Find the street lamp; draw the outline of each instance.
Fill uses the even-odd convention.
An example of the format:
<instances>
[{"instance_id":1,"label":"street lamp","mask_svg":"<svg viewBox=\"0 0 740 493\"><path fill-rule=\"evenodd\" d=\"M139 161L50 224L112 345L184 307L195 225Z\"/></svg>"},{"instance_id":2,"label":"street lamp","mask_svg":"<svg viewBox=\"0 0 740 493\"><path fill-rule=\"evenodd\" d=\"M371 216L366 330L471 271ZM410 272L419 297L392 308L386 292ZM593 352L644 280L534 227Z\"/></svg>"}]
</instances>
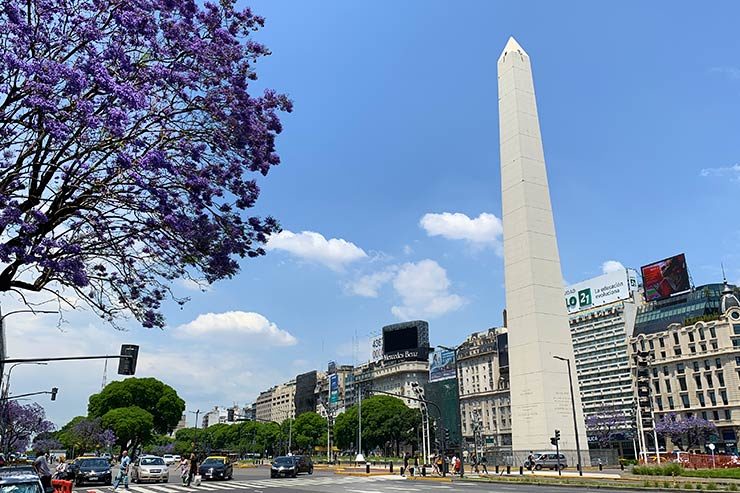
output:
<instances>
[{"instance_id":1,"label":"street lamp","mask_svg":"<svg viewBox=\"0 0 740 493\"><path fill-rule=\"evenodd\" d=\"M454 353L456 376L457 381L458 405L458 412L460 440L460 477L464 477L464 472L463 433L463 428L461 408L462 404L461 397L461 383L462 379L460 377L458 352L461 346L457 346L453 348L439 345L438 347Z\"/></svg>"},{"instance_id":2,"label":"street lamp","mask_svg":"<svg viewBox=\"0 0 740 493\"><path fill-rule=\"evenodd\" d=\"M2 392L2 398L6 400L9 394L10 383L10 379L12 371L16 366L25 364L42 365L49 365L45 362L20 362L11 365L8 370L7 374L5 375L6 379L6 382Z\"/></svg>"},{"instance_id":3,"label":"street lamp","mask_svg":"<svg viewBox=\"0 0 740 493\"><path fill-rule=\"evenodd\" d=\"M574 427L578 461L578 467L579 475L583 477L583 467L581 458L581 454L578 430L578 424L577 420L573 385L570 360L553 354L553 358L567 363L572 409Z\"/></svg>"}]
</instances>

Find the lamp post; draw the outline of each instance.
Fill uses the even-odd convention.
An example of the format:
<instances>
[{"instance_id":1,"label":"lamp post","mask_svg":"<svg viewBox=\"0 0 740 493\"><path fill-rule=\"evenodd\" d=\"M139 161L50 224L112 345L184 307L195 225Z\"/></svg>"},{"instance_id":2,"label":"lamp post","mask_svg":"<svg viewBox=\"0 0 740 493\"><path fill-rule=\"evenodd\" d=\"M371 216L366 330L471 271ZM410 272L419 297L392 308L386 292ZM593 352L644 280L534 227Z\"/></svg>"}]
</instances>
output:
<instances>
[{"instance_id":1,"label":"lamp post","mask_svg":"<svg viewBox=\"0 0 740 493\"><path fill-rule=\"evenodd\" d=\"M194 414L195 414L195 431L193 439L193 447L195 450L196 444L197 446L198 430L198 419L200 412L199 408L198 410L194 411L189 411L189 413Z\"/></svg>"},{"instance_id":2,"label":"lamp post","mask_svg":"<svg viewBox=\"0 0 740 493\"><path fill-rule=\"evenodd\" d=\"M559 356L553 355L553 358L559 360L564 361L567 363L572 409L575 437L578 461L578 467L579 475L583 477L583 467L582 463L578 429L578 425L576 411L572 377L570 360Z\"/></svg>"},{"instance_id":3,"label":"lamp post","mask_svg":"<svg viewBox=\"0 0 740 493\"><path fill-rule=\"evenodd\" d=\"M460 376L459 362L458 353L461 346L457 346L453 348L439 345L438 347L450 351L454 353L456 377L458 383L457 387L458 399L458 409L460 441L460 478L464 477L464 464L463 441L464 443L462 417L461 408L462 404L461 399L462 394L461 389L461 384L462 380Z\"/></svg>"}]
</instances>

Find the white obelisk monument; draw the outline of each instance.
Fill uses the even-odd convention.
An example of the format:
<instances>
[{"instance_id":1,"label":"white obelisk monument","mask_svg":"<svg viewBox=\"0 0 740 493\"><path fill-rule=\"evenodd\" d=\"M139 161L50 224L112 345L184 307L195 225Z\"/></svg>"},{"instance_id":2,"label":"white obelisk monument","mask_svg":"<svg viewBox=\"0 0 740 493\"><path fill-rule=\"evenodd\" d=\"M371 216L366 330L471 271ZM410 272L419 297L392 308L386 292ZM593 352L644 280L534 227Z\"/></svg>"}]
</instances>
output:
<instances>
[{"instance_id":1,"label":"white obelisk monument","mask_svg":"<svg viewBox=\"0 0 740 493\"><path fill-rule=\"evenodd\" d=\"M553 449L550 440L556 429L561 431L560 451L566 455L569 468L577 465L575 432L567 364L553 356L570 360L575 398L576 419L583 463L589 465L588 447L564 294L564 288L547 178L530 62L528 55L514 39L510 37L498 61L499 118L506 303L508 319L512 429L512 447L515 465L522 464L530 451L548 451Z\"/></svg>"}]
</instances>

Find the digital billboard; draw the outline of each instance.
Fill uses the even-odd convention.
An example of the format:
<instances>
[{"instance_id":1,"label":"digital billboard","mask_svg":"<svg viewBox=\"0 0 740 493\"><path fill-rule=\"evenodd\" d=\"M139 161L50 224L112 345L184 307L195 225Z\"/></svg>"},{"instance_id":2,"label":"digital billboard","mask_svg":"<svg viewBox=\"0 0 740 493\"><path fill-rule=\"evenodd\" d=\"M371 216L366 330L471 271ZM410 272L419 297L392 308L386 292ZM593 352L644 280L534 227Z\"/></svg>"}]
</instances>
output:
<instances>
[{"instance_id":1,"label":"digital billboard","mask_svg":"<svg viewBox=\"0 0 740 493\"><path fill-rule=\"evenodd\" d=\"M329 384L330 390L329 404L337 404L339 400L339 379L337 374L330 374L330 380L329 378L330 386Z\"/></svg>"},{"instance_id":2,"label":"digital billboard","mask_svg":"<svg viewBox=\"0 0 740 493\"><path fill-rule=\"evenodd\" d=\"M381 334L380 336L374 337L371 341L371 361L376 362L383 360L383 337Z\"/></svg>"},{"instance_id":3,"label":"digital billboard","mask_svg":"<svg viewBox=\"0 0 740 493\"><path fill-rule=\"evenodd\" d=\"M637 277L634 270L621 269L614 272L610 272L597 277L568 286L565 290L565 299L568 312L572 313L629 298L631 293L636 290L636 281L629 276Z\"/></svg>"},{"instance_id":4,"label":"digital billboard","mask_svg":"<svg viewBox=\"0 0 740 493\"><path fill-rule=\"evenodd\" d=\"M686 260L684 254L680 254L651 264L646 265L641 268L643 280L644 293L646 301L658 300L670 297L674 294L686 291L690 289L690 284Z\"/></svg>"},{"instance_id":5,"label":"digital billboard","mask_svg":"<svg viewBox=\"0 0 740 493\"><path fill-rule=\"evenodd\" d=\"M428 357L429 341L428 323L424 321L412 321L386 326L382 328L383 345L383 360L387 362L396 361L427 361Z\"/></svg>"},{"instance_id":6,"label":"digital billboard","mask_svg":"<svg viewBox=\"0 0 740 493\"><path fill-rule=\"evenodd\" d=\"M429 363L429 382L432 382L444 380L456 377L455 356L454 351L443 349L436 349L431 355Z\"/></svg>"}]
</instances>

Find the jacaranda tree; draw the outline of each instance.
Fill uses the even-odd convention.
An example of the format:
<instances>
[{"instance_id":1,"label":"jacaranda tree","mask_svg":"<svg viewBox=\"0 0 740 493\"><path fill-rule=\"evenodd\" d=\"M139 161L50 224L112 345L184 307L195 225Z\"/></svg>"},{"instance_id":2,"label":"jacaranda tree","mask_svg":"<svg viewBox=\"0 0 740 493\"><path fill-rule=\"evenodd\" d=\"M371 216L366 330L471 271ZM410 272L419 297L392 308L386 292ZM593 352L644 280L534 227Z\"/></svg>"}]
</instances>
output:
<instances>
[{"instance_id":1,"label":"jacaranda tree","mask_svg":"<svg viewBox=\"0 0 740 493\"><path fill-rule=\"evenodd\" d=\"M265 238L280 228L273 218L250 217L246 212L258 199L257 173L264 175L279 162L274 141L281 128L278 112L291 110L290 99L271 90L253 96L248 85L256 78L254 63L269 51L249 37L264 21L249 10L236 10L234 0L222 0L217 4L192 0L1 0L0 5L0 291L47 292L63 300L70 294L80 298L111 323L124 312L131 312L145 327L164 326L160 308L174 279L189 276L209 283L236 274L238 258L262 255Z\"/></svg>"}]
</instances>

